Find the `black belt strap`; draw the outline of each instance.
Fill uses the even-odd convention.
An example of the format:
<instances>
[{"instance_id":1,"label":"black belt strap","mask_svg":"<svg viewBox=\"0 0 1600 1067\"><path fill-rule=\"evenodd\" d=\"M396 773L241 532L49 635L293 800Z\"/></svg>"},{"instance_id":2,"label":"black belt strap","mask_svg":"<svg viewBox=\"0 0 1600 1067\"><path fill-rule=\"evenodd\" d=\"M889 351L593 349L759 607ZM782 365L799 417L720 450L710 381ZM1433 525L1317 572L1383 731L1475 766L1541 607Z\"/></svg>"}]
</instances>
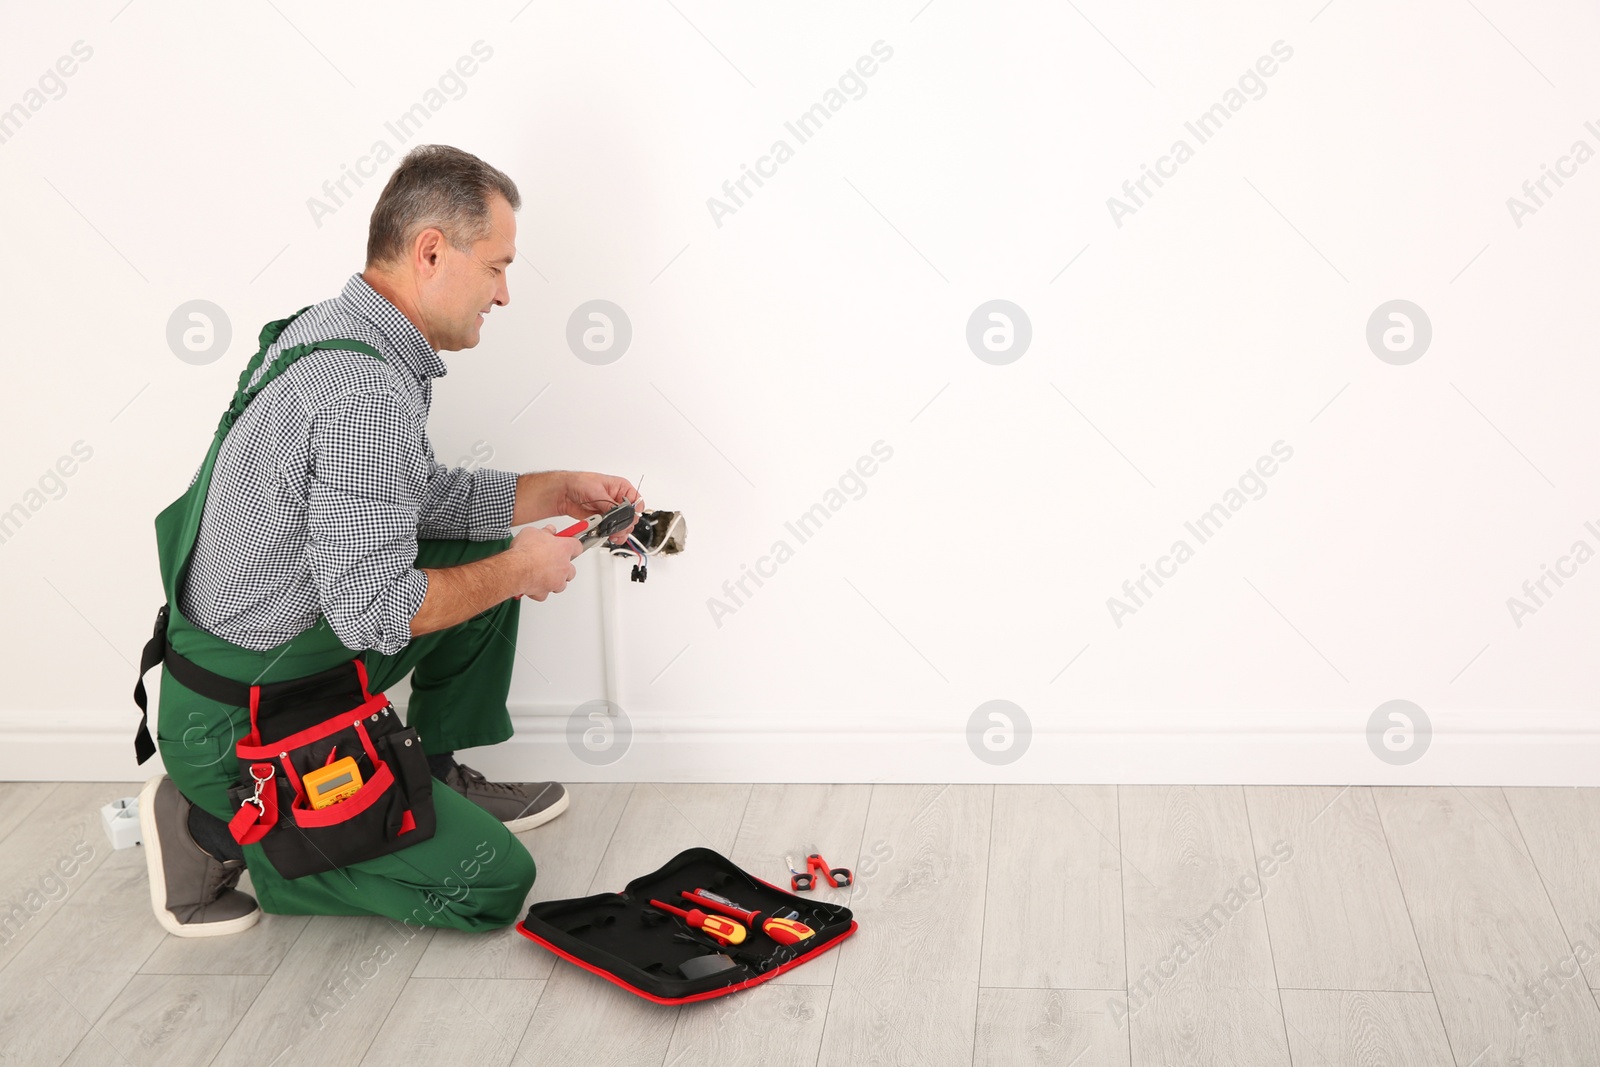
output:
<instances>
[{"instance_id":1,"label":"black belt strap","mask_svg":"<svg viewBox=\"0 0 1600 1067\"><path fill-rule=\"evenodd\" d=\"M167 669L178 682L203 697L237 707L249 707L251 687L202 668L178 654L168 643L167 628L170 611L165 603L158 612L153 632L142 653L139 677L133 694L135 702L141 711L141 720L135 738L135 750L138 764L142 764L155 753L156 747L148 728L148 700L143 676L153 667L165 661Z\"/></svg>"},{"instance_id":2,"label":"black belt strap","mask_svg":"<svg viewBox=\"0 0 1600 1067\"><path fill-rule=\"evenodd\" d=\"M259 684L261 709L274 708L275 736L283 736L359 704L365 697L364 679L351 658L309 676ZM171 605L164 604L157 613L154 630L142 653L139 677L133 695L142 717L135 738L136 761L141 765L157 751L148 727L148 701L143 675L163 661L173 679L199 696L236 708L250 708L252 686L211 672L178 654L168 642L167 629Z\"/></svg>"},{"instance_id":3,"label":"black belt strap","mask_svg":"<svg viewBox=\"0 0 1600 1067\"><path fill-rule=\"evenodd\" d=\"M165 658L166 648L166 627L169 611L168 605L163 604L157 615L153 634L143 650L139 674L133 694L135 703L141 711L141 720L135 738L135 748L137 763L142 765L155 753L156 747L148 729L148 701L143 676L154 666Z\"/></svg>"}]
</instances>

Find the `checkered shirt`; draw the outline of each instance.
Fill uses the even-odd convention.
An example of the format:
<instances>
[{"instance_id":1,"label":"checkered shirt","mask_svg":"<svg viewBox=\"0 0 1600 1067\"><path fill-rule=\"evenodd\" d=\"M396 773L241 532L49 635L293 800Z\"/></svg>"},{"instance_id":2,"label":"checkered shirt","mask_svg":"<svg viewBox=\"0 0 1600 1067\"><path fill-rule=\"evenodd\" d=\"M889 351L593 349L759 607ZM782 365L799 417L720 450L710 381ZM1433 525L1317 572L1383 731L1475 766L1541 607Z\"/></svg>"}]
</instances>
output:
<instances>
[{"instance_id":1,"label":"checkered shirt","mask_svg":"<svg viewBox=\"0 0 1600 1067\"><path fill-rule=\"evenodd\" d=\"M491 540L509 536L518 475L506 471L446 467L436 461L426 430L433 380L448 373L444 363L416 326L357 272L338 296L309 308L273 343L251 383L261 378L281 350L316 340L346 338L365 342L385 355L385 362L350 350L320 350L301 356L248 403L220 446L179 609L195 625L244 648L263 650L278 646L325 619L348 648L394 654L411 641L410 623L426 595L427 575L414 565L419 538Z\"/></svg>"}]
</instances>

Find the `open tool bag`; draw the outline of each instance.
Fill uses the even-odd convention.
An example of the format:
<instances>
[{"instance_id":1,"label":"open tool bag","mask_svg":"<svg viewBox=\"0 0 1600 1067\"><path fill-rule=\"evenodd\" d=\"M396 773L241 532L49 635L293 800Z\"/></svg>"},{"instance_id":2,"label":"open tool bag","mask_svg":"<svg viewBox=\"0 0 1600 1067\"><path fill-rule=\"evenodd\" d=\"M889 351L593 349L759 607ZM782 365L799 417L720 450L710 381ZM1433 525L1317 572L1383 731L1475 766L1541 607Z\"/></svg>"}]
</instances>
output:
<instances>
[{"instance_id":1,"label":"open tool bag","mask_svg":"<svg viewBox=\"0 0 1600 1067\"><path fill-rule=\"evenodd\" d=\"M633 880L620 892L534 903L516 927L519 933L569 961L650 1001L675 1005L725 995L759 984L839 944L858 928L848 908L792 894L750 874L710 848L692 848L679 853L658 870Z\"/></svg>"},{"instance_id":2,"label":"open tool bag","mask_svg":"<svg viewBox=\"0 0 1600 1067\"><path fill-rule=\"evenodd\" d=\"M357 657L310 677L248 687L251 732L236 742L241 784L228 793L236 812L229 828L238 843L259 845L276 870L285 878L296 878L375 858L434 836L435 826L431 771L415 730L405 726L384 694L369 694L365 664Z\"/></svg>"}]
</instances>

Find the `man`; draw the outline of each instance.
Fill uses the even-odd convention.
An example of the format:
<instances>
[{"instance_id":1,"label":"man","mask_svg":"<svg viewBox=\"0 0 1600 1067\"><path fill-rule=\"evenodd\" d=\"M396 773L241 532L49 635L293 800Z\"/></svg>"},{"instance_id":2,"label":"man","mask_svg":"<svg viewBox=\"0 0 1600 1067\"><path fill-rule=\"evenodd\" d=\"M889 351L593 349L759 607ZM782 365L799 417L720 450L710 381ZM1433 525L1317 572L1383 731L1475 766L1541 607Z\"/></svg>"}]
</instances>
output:
<instances>
[{"instance_id":1,"label":"man","mask_svg":"<svg viewBox=\"0 0 1600 1067\"><path fill-rule=\"evenodd\" d=\"M548 526L508 530L549 516L591 517L639 496L626 479L584 472L517 473L445 467L436 461L426 430L433 379L447 373L438 353L475 347L489 311L510 301L505 272L515 256L517 189L509 177L467 152L430 144L408 152L386 185L371 216L366 265L336 297L270 325L189 491L156 520L168 600L151 645L166 650L156 736L168 774L150 779L140 797L155 916L174 935L204 936L245 930L261 913L370 914L468 930L499 928L518 918L536 873L532 859L514 835L564 812L568 796L560 783L495 783L453 759L455 750L503 742L513 733L506 705L522 594L541 602L573 580L580 543ZM239 780L234 744L250 730L250 708L206 694L194 668L218 677L213 685L255 686L311 677L358 656L373 694L412 673L408 726L416 728L436 779L434 836L371 860L289 880L280 876L257 844L238 845L227 823L237 810L226 794ZM235 888L246 867L260 902ZM141 762L153 749L141 725Z\"/></svg>"}]
</instances>

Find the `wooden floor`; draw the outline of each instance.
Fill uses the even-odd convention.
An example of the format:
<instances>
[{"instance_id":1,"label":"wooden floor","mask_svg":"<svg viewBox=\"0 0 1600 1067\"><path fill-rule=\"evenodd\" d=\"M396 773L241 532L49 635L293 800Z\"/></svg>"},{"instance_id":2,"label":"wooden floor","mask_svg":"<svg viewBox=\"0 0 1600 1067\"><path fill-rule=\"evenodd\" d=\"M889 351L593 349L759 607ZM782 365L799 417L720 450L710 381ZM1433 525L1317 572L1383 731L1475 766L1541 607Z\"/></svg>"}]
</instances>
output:
<instances>
[{"instance_id":1,"label":"wooden floor","mask_svg":"<svg viewBox=\"0 0 1600 1067\"><path fill-rule=\"evenodd\" d=\"M166 935L151 916L142 851L111 851L97 818L103 802L138 791L129 784L0 783L0 899L11 915L0 931L0 1063L40 1065L571 1065L1054 1064L1073 1067L1600 1065L1600 790L1294 787L575 785L571 810L523 837L541 868L531 901L615 890L687 846L712 846L763 878L781 879L784 852L814 840L831 862L856 868L857 886L823 895L850 904L862 926L837 949L746 993L682 1007L662 1007L627 994L506 930L476 935L429 929L411 935L379 918L270 916L236 937L181 939Z\"/></svg>"}]
</instances>

